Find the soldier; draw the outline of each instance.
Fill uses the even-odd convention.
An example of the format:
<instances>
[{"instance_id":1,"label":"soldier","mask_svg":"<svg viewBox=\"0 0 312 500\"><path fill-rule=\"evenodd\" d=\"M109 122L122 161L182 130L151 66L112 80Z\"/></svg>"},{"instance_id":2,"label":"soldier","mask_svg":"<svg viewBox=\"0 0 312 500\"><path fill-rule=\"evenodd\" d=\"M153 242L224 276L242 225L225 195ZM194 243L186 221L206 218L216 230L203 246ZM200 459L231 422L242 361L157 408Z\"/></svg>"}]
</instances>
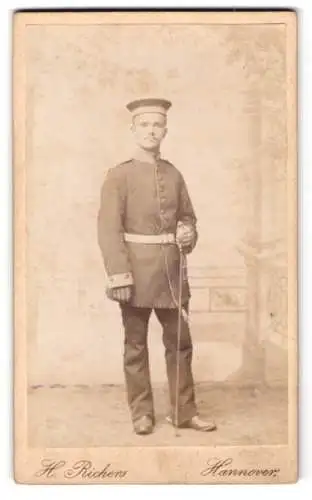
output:
<instances>
[{"instance_id":1,"label":"soldier","mask_svg":"<svg viewBox=\"0 0 312 500\"><path fill-rule=\"evenodd\" d=\"M136 151L131 159L109 170L102 188L100 208L98 218L98 238L108 279L107 296L119 303L124 329L124 371L129 404L134 430L138 434L150 434L155 424L153 397L150 378L147 338L149 319L153 309L162 327L171 409L168 421L176 427L184 427L202 431L210 431L216 428L215 423L204 421L198 417L197 413L191 364L192 360L192 344L187 317L190 293L186 272L186 255L192 251L197 241L196 216L182 175L170 162L160 157L160 145L167 133L167 112L172 105L169 101L162 99L143 99L130 102L127 106L132 115L131 129L136 143ZM180 258L184 259L182 287L180 299L183 315L179 318L179 284ZM180 342L178 343L178 324L180 324Z\"/></svg>"}]
</instances>

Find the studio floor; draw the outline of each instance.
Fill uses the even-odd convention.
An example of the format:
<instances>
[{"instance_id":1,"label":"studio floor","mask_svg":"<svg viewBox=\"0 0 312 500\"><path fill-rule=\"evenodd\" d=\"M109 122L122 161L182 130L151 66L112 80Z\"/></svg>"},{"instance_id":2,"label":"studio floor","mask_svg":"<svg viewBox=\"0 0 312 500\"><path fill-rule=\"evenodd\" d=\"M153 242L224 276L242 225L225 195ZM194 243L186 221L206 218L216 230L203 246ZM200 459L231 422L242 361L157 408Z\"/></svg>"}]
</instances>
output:
<instances>
[{"instance_id":1,"label":"studio floor","mask_svg":"<svg viewBox=\"0 0 312 500\"><path fill-rule=\"evenodd\" d=\"M260 389L224 387L216 387L202 383L197 386L197 400L200 416L215 419L219 430L211 433L202 433L187 429L179 431L178 438L174 430L166 421L166 391L162 388L156 388L154 392L157 423L154 432L147 436L138 436L133 433L123 386L110 385L92 386L40 386L30 388L28 396L28 438L30 447L90 447L113 446L166 446L189 445L193 446L287 444L287 390L278 388L264 388Z\"/></svg>"}]
</instances>

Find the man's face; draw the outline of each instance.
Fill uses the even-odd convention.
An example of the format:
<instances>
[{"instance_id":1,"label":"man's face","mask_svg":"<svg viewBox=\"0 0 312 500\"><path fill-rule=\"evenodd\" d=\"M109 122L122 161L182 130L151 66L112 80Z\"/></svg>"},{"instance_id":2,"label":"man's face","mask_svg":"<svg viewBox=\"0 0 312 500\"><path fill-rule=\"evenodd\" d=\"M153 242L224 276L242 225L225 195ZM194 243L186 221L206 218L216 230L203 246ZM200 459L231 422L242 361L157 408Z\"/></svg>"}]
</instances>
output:
<instances>
[{"instance_id":1,"label":"man's face","mask_svg":"<svg viewBox=\"0 0 312 500\"><path fill-rule=\"evenodd\" d=\"M147 112L136 116L132 124L131 128L135 138L136 143L142 148L149 151L157 150L166 134L167 130L166 125L166 118L163 114L155 112Z\"/></svg>"}]
</instances>

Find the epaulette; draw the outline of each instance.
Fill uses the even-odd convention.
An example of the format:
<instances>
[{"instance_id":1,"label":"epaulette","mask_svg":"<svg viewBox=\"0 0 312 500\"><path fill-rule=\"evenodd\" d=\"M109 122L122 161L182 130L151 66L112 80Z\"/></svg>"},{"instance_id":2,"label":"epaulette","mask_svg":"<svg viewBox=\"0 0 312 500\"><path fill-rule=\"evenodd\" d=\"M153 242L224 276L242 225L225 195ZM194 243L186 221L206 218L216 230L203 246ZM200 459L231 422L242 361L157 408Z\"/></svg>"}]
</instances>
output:
<instances>
[{"instance_id":1,"label":"epaulette","mask_svg":"<svg viewBox=\"0 0 312 500\"><path fill-rule=\"evenodd\" d=\"M123 162L122 162L118 165L124 165L132 163L132 159L128 159L130 160L127 160Z\"/></svg>"},{"instance_id":2,"label":"epaulette","mask_svg":"<svg viewBox=\"0 0 312 500\"><path fill-rule=\"evenodd\" d=\"M111 168L113 169L124 166L131 163L133 161L130 159L125 161L124 161L117 164L112 167Z\"/></svg>"},{"instance_id":3,"label":"epaulette","mask_svg":"<svg viewBox=\"0 0 312 500\"><path fill-rule=\"evenodd\" d=\"M127 161L122 162L114 165L108 168L105 173L104 177L106 180L107 176L113 175L113 176L117 175L118 176L123 174L122 169L126 166L131 163L131 160L127 160Z\"/></svg>"},{"instance_id":4,"label":"epaulette","mask_svg":"<svg viewBox=\"0 0 312 500\"><path fill-rule=\"evenodd\" d=\"M110 167L107 171L107 173L110 172L117 172L121 169L123 169L123 168L131 163L131 160L127 160L127 161L122 162L114 165Z\"/></svg>"}]
</instances>

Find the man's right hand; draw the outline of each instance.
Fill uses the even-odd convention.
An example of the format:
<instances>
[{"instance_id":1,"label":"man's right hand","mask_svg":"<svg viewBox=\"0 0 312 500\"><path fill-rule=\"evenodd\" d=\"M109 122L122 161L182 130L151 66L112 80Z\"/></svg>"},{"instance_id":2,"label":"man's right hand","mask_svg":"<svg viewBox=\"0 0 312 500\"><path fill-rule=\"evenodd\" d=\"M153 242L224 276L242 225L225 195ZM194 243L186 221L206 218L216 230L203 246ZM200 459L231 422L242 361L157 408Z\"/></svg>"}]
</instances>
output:
<instances>
[{"instance_id":1,"label":"man's right hand","mask_svg":"<svg viewBox=\"0 0 312 500\"><path fill-rule=\"evenodd\" d=\"M112 288L107 290L107 296L112 300L114 300L120 302L127 302L131 299L132 291L132 286L123 286L125 287L120 287Z\"/></svg>"}]
</instances>

